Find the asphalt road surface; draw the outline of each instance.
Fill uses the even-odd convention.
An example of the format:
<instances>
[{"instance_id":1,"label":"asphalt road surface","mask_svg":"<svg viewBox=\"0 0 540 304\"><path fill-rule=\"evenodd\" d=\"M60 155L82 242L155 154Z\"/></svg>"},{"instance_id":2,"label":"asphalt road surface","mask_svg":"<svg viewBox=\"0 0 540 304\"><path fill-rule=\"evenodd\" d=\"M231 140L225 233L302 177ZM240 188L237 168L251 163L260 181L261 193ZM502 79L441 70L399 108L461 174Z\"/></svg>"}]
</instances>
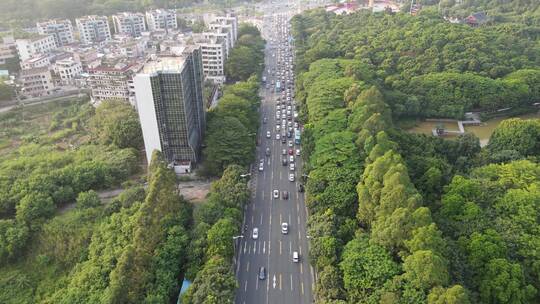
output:
<instances>
[{"instance_id":1,"label":"asphalt road surface","mask_svg":"<svg viewBox=\"0 0 540 304\"><path fill-rule=\"evenodd\" d=\"M315 275L314 269L309 265L308 248L308 239L306 235L306 224L307 212L303 194L298 191L302 173L301 156L294 156L295 170L291 172L289 165L283 166L281 161L283 157L291 157L282 155L282 149L302 149L299 145L289 146L275 139L276 132L276 100L282 93L275 93L274 86L270 85L270 89L262 88L261 118L266 117L267 123L261 123L259 138L260 143L257 149L257 158L252 170L251 181L252 192L251 203L246 206L244 237L235 240L236 256L236 275L239 285L236 297L236 304L290 304L313 303L313 294ZM268 83L275 79L275 73L268 75L267 70L277 69L277 56L276 45L267 40L267 47L265 53L265 73ZM262 36L276 35L276 22L274 17L265 18ZM262 280L258 278L260 266L266 268L266 278ZM285 221L289 226L289 234L282 234L281 225ZM294 250L298 252L300 257L299 262L295 263L292 259ZM257 240L252 238L252 232L255 226L259 231ZM264 168L262 172L258 170L260 159L264 159ZM275 189L280 191L279 200L272 197ZM282 191L289 191L289 199L282 199ZM295 182L289 181L289 173L295 173ZM271 150L270 156L264 155L267 147ZM267 130L271 132L271 139L266 137ZM286 140L294 142L294 137ZM284 16L286 21L290 16Z\"/></svg>"}]
</instances>

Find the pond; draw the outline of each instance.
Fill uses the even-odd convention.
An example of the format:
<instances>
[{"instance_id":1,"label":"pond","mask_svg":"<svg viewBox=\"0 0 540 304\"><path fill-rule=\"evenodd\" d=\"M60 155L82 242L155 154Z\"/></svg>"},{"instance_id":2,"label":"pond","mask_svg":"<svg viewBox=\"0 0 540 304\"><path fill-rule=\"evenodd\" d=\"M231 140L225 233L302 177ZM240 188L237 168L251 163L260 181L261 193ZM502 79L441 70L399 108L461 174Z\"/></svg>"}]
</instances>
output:
<instances>
[{"instance_id":1,"label":"pond","mask_svg":"<svg viewBox=\"0 0 540 304\"><path fill-rule=\"evenodd\" d=\"M497 117L484 122L478 126L465 126L465 131L471 132L477 136L480 140L481 147L487 145L488 141L495 128L499 125L501 121L510 118L508 117ZM410 132L431 135L433 130L436 126L440 124L444 125L444 128L450 131L458 131L457 121L421 121L423 122L418 122L416 126L407 130ZM540 119L540 111L535 113L531 113L515 116L516 118L527 119ZM454 138L458 135L449 135L444 138L450 139Z\"/></svg>"}]
</instances>

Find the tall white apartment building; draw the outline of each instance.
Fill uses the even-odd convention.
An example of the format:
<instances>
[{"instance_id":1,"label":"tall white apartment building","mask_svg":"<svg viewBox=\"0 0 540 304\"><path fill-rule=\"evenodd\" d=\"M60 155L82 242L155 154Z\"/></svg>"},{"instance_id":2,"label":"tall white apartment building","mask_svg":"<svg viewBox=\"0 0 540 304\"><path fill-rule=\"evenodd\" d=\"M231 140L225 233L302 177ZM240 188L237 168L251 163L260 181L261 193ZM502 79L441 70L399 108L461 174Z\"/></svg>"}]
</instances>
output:
<instances>
[{"instance_id":1,"label":"tall white apartment building","mask_svg":"<svg viewBox=\"0 0 540 304\"><path fill-rule=\"evenodd\" d=\"M146 11L146 20L148 25L148 29L151 31L162 29L166 30L169 29L177 29L177 18L175 10L157 9L156 10Z\"/></svg>"},{"instance_id":2,"label":"tall white apartment building","mask_svg":"<svg viewBox=\"0 0 540 304\"><path fill-rule=\"evenodd\" d=\"M67 19L63 20L50 20L42 22L38 22L36 25L38 29L38 33L42 35L49 35L53 36L57 47L60 47L74 42L73 27L71 21Z\"/></svg>"},{"instance_id":3,"label":"tall white apartment building","mask_svg":"<svg viewBox=\"0 0 540 304\"><path fill-rule=\"evenodd\" d=\"M107 40L111 40L112 37L107 17L105 16L88 16L81 18L77 18L76 21L77 28L79 32L81 41L85 44L90 44Z\"/></svg>"},{"instance_id":4,"label":"tall white apartment building","mask_svg":"<svg viewBox=\"0 0 540 304\"><path fill-rule=\"evenodd\" d=\"M42 35L27 39L16 39L17 50L19 54L21 61L25 61L32 57L49 53L57 48L57 46L53 35L41 36Z\"/></svg>"},{"instance_id":5,"label":"tall white apartment building","mask_svg":"<svg viewBox=\"0 0 540 304\"><path fill-rule=\"evenodd\" d=\"M115 33L118 34L128 35L132 37L140 37L142 32L146 31L145 18L144 14L140 13L123 12L112 16Z\"/></svg>"},{"instance_id":6,"label":"tall white apartment building","mask_svg":"<svg viewBox=\"0 0 540 304\"><path fill-rule=\"evenodd\" d=\"M208 26L209 30L218 34L226 34L227 39L231 48L233 48L235 44L236 40L233 24L212 23L209 23Z\"/></svg>"},{"instance_id":7,"label":"tall white apartment building","mask_svg":"<svg viewBox=\"0 0 540 304\"><path fill-rule=\"evenodd\" d=\"M211 32L203 32L202 35L204 39L213 40L221 40L224 42L225 48L225 58L228 58L228 56L232 48L232 47L229 34L220 32L218 33L213 31Z\"/></svg>"},{"instance_id":8,"label":"tall white apartment building","mask_svg":"<svg viewBox=\"0 0 540 304\"><path fill-rule=\"evenodd\" d=\"M211 80L217 84L222 84L226 81L224 70L224 66L226 58L226 42L223 38L219 37L204 38L204 35L194 35L194 42L201 47L202 68L206 79Z\"/></svg>"}]
</instances>

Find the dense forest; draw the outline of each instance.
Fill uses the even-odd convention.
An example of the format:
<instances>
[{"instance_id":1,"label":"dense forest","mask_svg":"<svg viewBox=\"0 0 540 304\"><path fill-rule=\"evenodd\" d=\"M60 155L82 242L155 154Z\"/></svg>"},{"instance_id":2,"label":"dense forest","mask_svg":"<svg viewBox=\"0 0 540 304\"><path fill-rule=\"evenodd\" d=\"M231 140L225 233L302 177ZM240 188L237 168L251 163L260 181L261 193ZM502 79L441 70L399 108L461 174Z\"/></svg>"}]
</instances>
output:
<instances>
[{"instance_id":1,"label":"dense forest","mask_svg":"<svg viewBox=\"0 0 540 304\"><path fill-rule=\"evenodd\" d=\"M527 26L494 27L474 29L464 25L451 24L430 13L418 16L358 13L347 16L337 16L318 10L293 17L292 23L298 58L297 97L305 127L303 148L308 176L306 192L309 211L308 233L311 237L310 252L311 262L318 272L315 293L316 303L535 303L540 300L538 273L539 257L536 252L539 242L540 131L540 120L509 119L498 125L486 148L481 148L477 136L467 133L450 140L406 132L396 127L395 122L405 116L461 117L466 110L479 109L488 111L502 107L528 107L540 97L538 36L526 34Z\"/></svg>"},{"instance_id":2,"label":"dense forest","mask_svg":"<svg viewBox=\"0 0 540 304\"><path fill-rule=\"evenodd\" d=\"M295 42L298 52L297 71L306 70L312 62L325 58L340 58L355 59L363 65L350 69L347 73L357 75L362 81L359 86L371 80L380 87L395 116L462 117L464 112L474 109L491 110L511 106L523 106L534 102L540 91L540 47L537 42L539 37L537 27L517 24L475 28L466 25L452 24L429 11L419 16L379 14L372 14L365 12L340 17L320 11L314 11L295 17L293 28L297 38ZM445 91L438 88L450 88Z\"/></svg>"}]
</instances>

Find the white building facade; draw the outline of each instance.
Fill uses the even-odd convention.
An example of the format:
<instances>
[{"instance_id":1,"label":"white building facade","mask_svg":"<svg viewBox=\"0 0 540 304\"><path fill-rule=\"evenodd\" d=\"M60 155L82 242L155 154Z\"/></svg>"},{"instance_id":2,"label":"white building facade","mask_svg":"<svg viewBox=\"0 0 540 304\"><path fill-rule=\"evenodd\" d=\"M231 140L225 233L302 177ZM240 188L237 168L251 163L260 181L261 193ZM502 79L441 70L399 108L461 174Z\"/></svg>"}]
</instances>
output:
<instances>
[{"instance_id":1,"label":"white building facade","mask_svg":"<svg viewBox=\"0 0 540 304\"><path fill-rule=\"evenodd\" d=\"M77 61L72 57L71 57L55 61L55 70L59 78L61 83L65 85L71 85L75 84L75 80L80 77L81 73L83 72L82 65L79 61Z\"/></svg>"},{"instance_id":2,"label":"white building facade","mask_svg":"<svg viewBox=\"0 0 540 304\"><path fill-rule=\"evenodd\" d=\"M50 20L42 22L38 22L36 25L38 29L38 33L42 35L51 35L54 39L57 46L58 47L73 43L74 41L73 27L71 21L67 19L63 20Z\"/></svg>"},{"instance_id":3,"label":"white building facade","mask_svg":"<svg viewBox=\"0 0 540 304\"><path fill-rule=\"evenodd\" d=\"M28 39L16 39L17 51L22 62L36 56L50 53L57 48L56 43L52 35L44 36L39 36Z\"/></svg>"},{"instance_id":4,"label":"white building facade","mask_svg":"<svg viewBox=\"0 0 540 304\"><path fill-rule=\"evenodd\" d=\"M107 16L93 16L88 16L81 18L77 18L76 21L77 28L79 32L80 38L82 43L87 44L91 44L113 39L112 38Z\"/></svg>"},{"instance_id":5,"label":"white building facade","mask_svg":"<svg viewBox=\"0 0 540 304\"><path fill-rule=\"evenodd\" d=\"M54 88L54 85L50 69L47 67L41 67L33 69L23 70L20 72L23 89L22 90L23 95L30 97L46 96L52 93Z\"/></svg>"},{"instance_id":6,"label":"white building facade","mask_svg":"<svg viewBox=\"0 0 540 304\"><path fill-rule=\"evenodd\" d=\"M144 14L138 13L122 12L124 13L117 14L112 17L114 28L115 33L118 34L127 35L133 37L140 37L142 32L146 31L145 18Z\"/></svg>"},{"instance_id":7,"label":"white building facade","mask_svg":"<svg viewBox=\"0 0 540 304\"><path fill-rule=\"evenodd\" d=\"M160 29L164 30L171 29L175 29L178 27L177 22L177 18L175 10L157 9L156 10L146 11L146 19L148 26L148 31L155 31Z\"/></svg>"}]
</instances>

